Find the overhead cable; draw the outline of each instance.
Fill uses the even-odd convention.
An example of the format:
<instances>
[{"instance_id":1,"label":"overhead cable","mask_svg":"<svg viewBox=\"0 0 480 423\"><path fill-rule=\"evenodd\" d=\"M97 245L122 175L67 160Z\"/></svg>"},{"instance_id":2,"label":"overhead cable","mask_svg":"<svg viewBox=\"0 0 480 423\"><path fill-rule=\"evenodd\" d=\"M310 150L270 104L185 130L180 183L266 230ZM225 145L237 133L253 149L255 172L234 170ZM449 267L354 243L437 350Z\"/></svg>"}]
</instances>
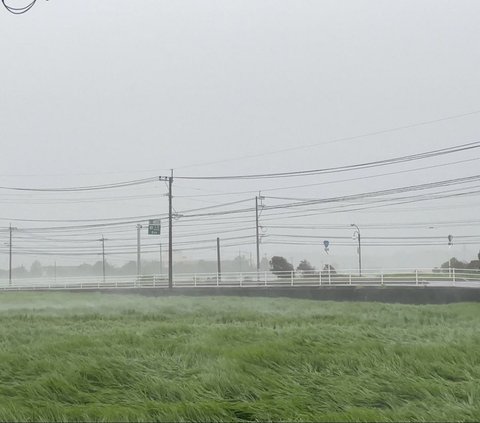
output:
<instances>
[{"instance_id":1,"label":"overhead cable","mask_svg":"<svg viewBox=\"0 0 480 423\"><path fill-rule=\"evenodd\" d=\"M193 180L233 180L262 179L281 178L305 176L335 173L357 170L360 170L383 166L408 162L450 154L467 151L480 148L480 141L477 141L456 146L409 155L374 161L334 167L284 172L257 174L231 175L223 176L176 176L176 179Z\"/></svg>"},{"instance_id":2,"label":"overhead cable","mask_svg":"<svg viewBox=\"0 0 480 423\"><path fill-rule=\"evenodd\" d=\"M245 155L244 156L220 160L206 162L177 167L177 169L183 169L221 163L260 157L269 156L276 154L312 148L319 147L325 145L339 143L369 137L381 135L403 130L430 125L437 123L461 118L480 114L480 110L475 110L470 112L442 117L435 119L422 121L390 128L374 131L352 136L342 137L326 141L310 144L275 150L271 150L265 153Z\"/></svg>"},{"instance_id":3,"label":"overhead cable","mask_svg":"<svg viewBox=\"0 0 480 423\"><path fill-rule=\"evenodd\" d=\"M121 182L108 184L87 186L68 187L54 188L56 187L40 188L20 187L0 186L0 189L4 190L21 191L46 192L80 192L85 191L104 190L132 186L145 184L157 181L160 179L157 177L151 177L142 179Z\"/></svg>"}]
</instances>

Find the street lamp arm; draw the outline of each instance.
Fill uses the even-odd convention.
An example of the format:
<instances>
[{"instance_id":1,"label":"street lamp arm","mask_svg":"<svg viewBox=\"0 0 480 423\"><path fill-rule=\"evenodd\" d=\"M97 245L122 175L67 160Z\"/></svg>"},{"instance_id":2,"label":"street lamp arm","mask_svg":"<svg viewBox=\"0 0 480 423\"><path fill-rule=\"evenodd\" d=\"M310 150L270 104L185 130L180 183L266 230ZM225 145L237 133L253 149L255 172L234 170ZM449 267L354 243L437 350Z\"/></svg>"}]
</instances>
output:
<instances>
[{"instance_id":1,"label":"street lamp arm","mask_svg":"<svg viewBox=\"0 0 480 423\"><path fill-rule=\"evenodd\" d=\"M363 275L362 274L361 252L361 236L360 229L357 225L352 223L350 226L355 228L356 230L354 233L354 240L355 238L355 234L358 242L358 248L359 268L359 276Z\"/></svg>"}]
</instances>

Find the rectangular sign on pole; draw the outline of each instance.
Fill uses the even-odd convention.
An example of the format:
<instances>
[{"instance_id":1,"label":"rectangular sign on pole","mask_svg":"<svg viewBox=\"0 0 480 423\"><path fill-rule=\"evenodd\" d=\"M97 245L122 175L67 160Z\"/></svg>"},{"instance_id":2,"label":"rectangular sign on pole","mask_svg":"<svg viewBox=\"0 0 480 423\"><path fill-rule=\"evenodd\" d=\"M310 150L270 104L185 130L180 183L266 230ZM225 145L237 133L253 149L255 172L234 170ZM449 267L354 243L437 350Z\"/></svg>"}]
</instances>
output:
<instances>
[{"instance_id":1,"label":"rectangular sign on pole","mask_svg":"<svg viewBox=\"0 0 480 423\"><path fill-rule=\"evenodd\" d=\"M161 233L161 220L159 219L152 219L150 220L149 221L148 230L148 234L151 235L160 235Z\"/></svg>"}]
</instances>

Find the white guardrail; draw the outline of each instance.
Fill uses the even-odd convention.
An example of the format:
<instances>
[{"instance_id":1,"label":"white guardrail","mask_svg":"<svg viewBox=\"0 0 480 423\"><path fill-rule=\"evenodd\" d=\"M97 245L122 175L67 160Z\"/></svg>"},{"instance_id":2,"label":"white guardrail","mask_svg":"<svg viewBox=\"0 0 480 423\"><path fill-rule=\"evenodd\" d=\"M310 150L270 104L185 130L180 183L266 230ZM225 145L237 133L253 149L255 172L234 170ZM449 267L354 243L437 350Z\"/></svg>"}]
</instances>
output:
<instances>
[{"instance_id":1,"label":"white guardrail","mask_svg":"<svg viewBox=\"0 0 480 423\"><path fill-rule=\"evenodd\" d=\"M434 286L455 286L480 288L480 270L450 269L435 272L430 269L394 269L372 270L366 269L359 275L357 270L325 271L253 272L195 273L174 274L173 283L174 288L240 287L288 287L341 286ZM156 275L126 276L116 276L62 277L20 278L11 280L0 279L0 290L62 290L103 289L168 288L168 277L165 273Z\"/></svg>"}]
</instances>

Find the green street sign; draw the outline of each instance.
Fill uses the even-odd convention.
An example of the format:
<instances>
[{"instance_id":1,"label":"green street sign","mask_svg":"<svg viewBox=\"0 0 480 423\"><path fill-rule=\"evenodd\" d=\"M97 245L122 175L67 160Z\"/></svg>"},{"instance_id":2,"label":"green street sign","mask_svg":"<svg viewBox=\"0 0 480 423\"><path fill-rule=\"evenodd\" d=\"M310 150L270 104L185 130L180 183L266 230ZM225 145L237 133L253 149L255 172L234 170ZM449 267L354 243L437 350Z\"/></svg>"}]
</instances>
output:
<instances>
[{"instance_id":1,"label":"green street sign","mask_svg":"<svg viewBox=\"0 0 480 423\"><path fill-rule=\"evenodd\" d=\"M151 235L160 235L161 233L161 220L159 219L152 219L150 220L149 221L148 230L148 234Z\"/></svg>"}]
</instances>

